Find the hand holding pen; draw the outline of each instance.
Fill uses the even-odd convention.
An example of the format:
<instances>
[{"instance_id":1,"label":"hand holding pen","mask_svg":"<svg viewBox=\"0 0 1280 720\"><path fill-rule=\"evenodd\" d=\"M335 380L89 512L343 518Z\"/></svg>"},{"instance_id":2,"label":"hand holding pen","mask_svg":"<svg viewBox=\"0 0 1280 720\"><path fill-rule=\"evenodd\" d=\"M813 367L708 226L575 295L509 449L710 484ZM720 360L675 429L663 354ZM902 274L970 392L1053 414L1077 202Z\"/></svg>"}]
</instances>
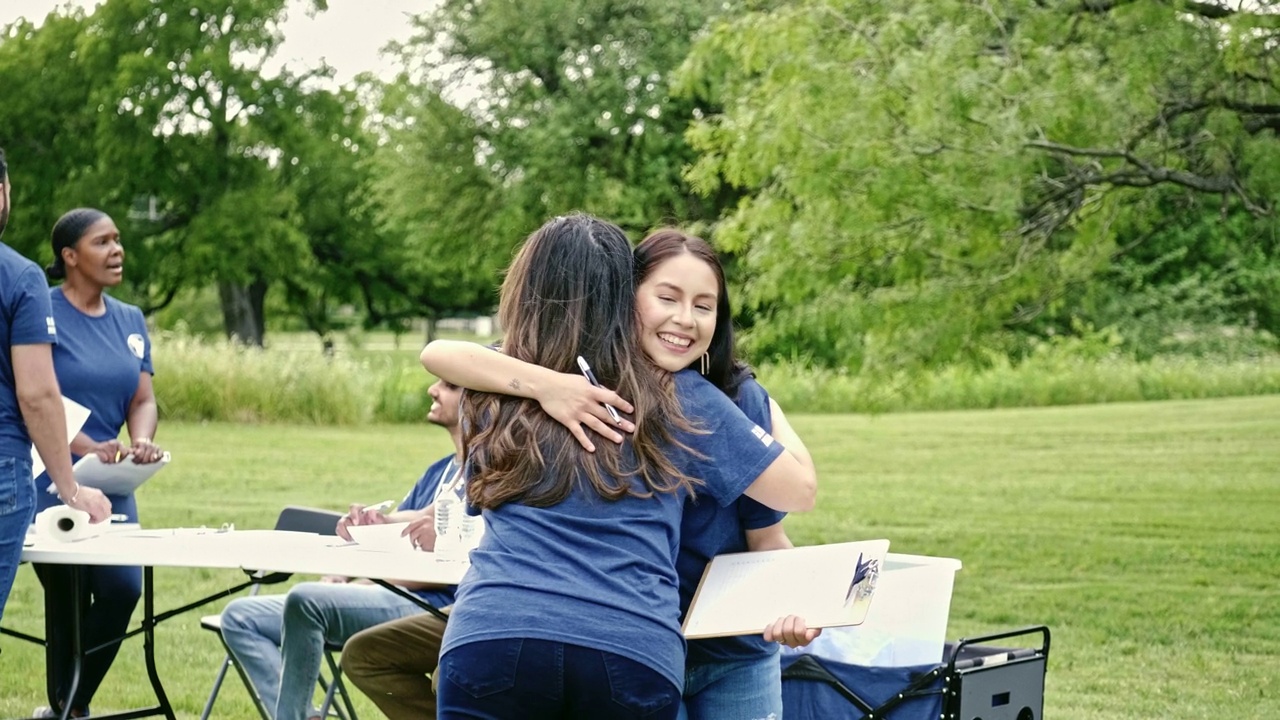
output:
<instances>
[{"instance_id":1,"label":"hand holding pen","mask_svg":"<svg viewBox=\"0 0 1280 720\"><path fill-rule=\"evenodd\" d=\"M348 513L339 519L336 528L337 535L348 542L353 540L348 531L348 527L365 525L382 524L387 522L385 513L396 506L395 500L387 500L371 505L365 505L354 503L350 505Z\"/></svg>"},{"instance_id":2,"label":"hand holding pen","mask_svg":"<svg viewBox=\"0 0 1280 720\"><path fill-rule=\"evenodd\" d=\"M568 428L584 449L594 453L595 447L585 431L584 426L617 443L621 443L624 438L623 432L631 432L635 430L634 424L620 415L617 408L621 408L625 412L633 412L632 406L613 391L601 385L584 357L575 358L581 373L590 386L583 386L580 379L570 383L571 376L560 376L566 381L554 383L561 386L553 392L541 393L538 398L545 412Z\"/></svg>"}]
</instances>

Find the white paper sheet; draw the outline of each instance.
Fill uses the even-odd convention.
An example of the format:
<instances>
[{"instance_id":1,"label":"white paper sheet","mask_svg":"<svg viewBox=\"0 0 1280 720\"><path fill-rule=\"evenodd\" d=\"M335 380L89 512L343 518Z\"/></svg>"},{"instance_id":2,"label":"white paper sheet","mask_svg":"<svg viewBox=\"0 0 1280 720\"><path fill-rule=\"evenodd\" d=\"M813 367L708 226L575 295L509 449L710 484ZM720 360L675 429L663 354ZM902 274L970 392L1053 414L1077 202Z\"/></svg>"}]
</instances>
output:
<instances>
[{"instance_id":1,"label":"white paper sheet","mask_svg":"<svg viewBox=\"0 0 1280 720\"><path fill-rule=\"evenodd\" d=\"M400 536L409 523L407 522L352 526L348 526L348 531L361 550L385 551L398 552L407 551L411 552L415 551L410 538Z\"/></svg>"},{"instance_id":2,"label":"white paper sheet","mask_svg":"<svg viewBox=\"0 0 1280 720\"><path fill-rule=\"evenodd\" d=\"M83 426L91 414L89 409L64 396L62 398L66 423L67 438L68 446ZM46 468L45 464L33 445L31 455L33 471L33 478L42 474Z\"/></svg>"}]
</instances>

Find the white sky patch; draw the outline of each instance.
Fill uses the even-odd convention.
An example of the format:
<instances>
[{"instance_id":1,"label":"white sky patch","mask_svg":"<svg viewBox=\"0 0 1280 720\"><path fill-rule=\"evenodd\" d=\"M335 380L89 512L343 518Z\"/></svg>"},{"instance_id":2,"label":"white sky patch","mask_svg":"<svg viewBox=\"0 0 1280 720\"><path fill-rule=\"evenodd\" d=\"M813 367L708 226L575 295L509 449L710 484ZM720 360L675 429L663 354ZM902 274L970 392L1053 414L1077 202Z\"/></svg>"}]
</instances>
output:
<instances>
[{"instance_id":1,"label":"white sky patch","mask_svg":"<svg viewBox=\"0 0 1280 720\"><path fill-rule=\"evenodd\" d=\"M329 10L311 16L306 10L304 1L292 0L282 27L285 41L265 68L269 76L286 66L297 74L326 62L334 69L337 84L347 84L358 74L367 71L385 79L392 78L400 67L396 58L383 55L381 51L390 41L407 41L413 34L410 18L437 7L440 0L329 0ZM53 10L70 6L90 10L97 6L96 0L3 0L0 4L0 26L6 26L21 17L40 23Z\"/></svg>"}]
</instances>

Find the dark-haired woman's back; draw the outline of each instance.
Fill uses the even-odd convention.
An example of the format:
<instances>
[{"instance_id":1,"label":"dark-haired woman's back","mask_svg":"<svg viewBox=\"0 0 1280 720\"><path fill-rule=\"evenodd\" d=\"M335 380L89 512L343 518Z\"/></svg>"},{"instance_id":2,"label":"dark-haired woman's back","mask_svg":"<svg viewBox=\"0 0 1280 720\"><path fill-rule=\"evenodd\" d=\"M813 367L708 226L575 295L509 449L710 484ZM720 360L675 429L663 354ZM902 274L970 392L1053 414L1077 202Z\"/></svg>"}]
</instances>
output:
<instances>
[{"instance_id":1,"label":"dark-haired woman's back","mask_svg":"<svg viewBox=\"0 0 1280 720\"><path fill-rule=\"evenodd\" d=\"M679 629L680 603L675 565L685 493L677 492L607 501L581 484L562 502L546 508L510 503L483 512L488 529L480 545L471 555L472 567L459 590L442 649L441 705L443 718L454 692L480 698L505 688L518 690L510 695L509 711L493 717L597 717L608 706L610 717L675 717L684 675L684 642ZM778 457L783 450L696 371L675 374L675 389L686 418L702 430L677 432L667 458L681 471L704 482L699 491L722 506L734 502ZM545 698L544 707L533 707L531 698L551 690L563 670L563 645L604 652L597 663L576 661L577 672L566 677L563 691Z\"/></svg>"}]
</instances>

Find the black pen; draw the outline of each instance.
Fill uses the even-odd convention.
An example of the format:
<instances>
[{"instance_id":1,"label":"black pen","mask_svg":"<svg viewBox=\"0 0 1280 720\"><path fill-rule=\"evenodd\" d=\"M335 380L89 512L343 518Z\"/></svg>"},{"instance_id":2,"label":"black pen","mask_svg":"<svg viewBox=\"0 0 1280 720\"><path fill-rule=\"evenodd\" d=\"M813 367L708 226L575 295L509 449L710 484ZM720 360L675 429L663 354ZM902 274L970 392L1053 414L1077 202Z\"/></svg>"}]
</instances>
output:
<instances>
[{"instance_id":1,"label":"black pen","mask_svg":"<svg viewBox=\"0 0 1280 720\"><path fill-rule=\"evenodd\" d=\"M583 374L590 383L597 387L602 387L594 375L592 370L585 359L581 356L577 356L576 360L579 367ZM617 411L611 405L603 404L616 425L621 425L622 421Z\"/></svg>"}]
</instances>

